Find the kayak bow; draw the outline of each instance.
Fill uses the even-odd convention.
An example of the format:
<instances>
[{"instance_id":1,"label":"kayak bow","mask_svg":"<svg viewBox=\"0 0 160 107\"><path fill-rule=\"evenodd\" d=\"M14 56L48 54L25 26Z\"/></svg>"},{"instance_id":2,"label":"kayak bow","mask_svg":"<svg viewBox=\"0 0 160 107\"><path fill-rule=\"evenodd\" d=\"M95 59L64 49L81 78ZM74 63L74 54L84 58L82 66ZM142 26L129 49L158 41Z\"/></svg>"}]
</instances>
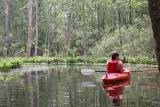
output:
<instances>
[{"instance_id":1,"label":"kayak bow","mask_svg":"<svg viewBox=\"0 0 160 107\"><path fill-rule=\"evenodd\" d=\"M101 79L102 79L104 85L108 84L112 84L121 82L127 80L131 78L131 75L129 71L127 70L122 73L107 73L107 76L106 74L104 75L103 75Z\"/></svg>"}]
</instances>

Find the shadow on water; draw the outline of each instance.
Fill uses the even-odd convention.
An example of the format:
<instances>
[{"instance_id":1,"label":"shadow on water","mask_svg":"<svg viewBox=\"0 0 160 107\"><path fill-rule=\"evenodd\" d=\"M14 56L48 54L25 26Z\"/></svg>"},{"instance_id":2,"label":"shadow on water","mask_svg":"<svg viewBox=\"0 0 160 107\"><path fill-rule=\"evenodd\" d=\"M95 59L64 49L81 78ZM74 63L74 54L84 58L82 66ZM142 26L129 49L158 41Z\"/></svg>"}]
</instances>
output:
<instances>
[{"instance_id":1,"label":"shadow on water","mask_svg":"<svg viewBox=\"0 0 160 107\"><path fill-rule=\"evenodd\" d=\"M126 87L128 84L128 82L117 85L113 87L107 87L107 93L103 88L102 83L100 78L105 73L96 73L93 75L88 75L86 76L81 74L81 69L85 67L82 65L75 66L77 65L45 65L45 69L41 69L36 66L30 66L35 68L31 69L29 65L23 70L23 73L20 72L12 73L12 75L8 74L4 74L3 76L0 76L0 107L112 107L116 106L125 107L160 107L160 77L159 73L153 72L133 72L131 82L130 80L130 85ZM91 66L89 67L97 70L104 69L104 66ZM27 67L30 69L28 73Z\"/></svg>"}]
</instances>

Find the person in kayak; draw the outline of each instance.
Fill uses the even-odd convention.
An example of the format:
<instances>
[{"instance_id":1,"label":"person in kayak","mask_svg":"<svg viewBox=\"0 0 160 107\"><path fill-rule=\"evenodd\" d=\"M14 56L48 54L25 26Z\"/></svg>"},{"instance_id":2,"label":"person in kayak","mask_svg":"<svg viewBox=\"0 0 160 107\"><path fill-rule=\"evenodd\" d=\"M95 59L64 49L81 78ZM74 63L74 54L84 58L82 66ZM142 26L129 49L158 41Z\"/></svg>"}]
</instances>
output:
<instances>
[{"instance_id":1,"label":"person in kayak","mask_svg":"<svg viewBox=\"0 0 160 107\"><path fill-rule=\"evenodd\" d=\"M113 51L111 55L111 59L107 62L106 67L106 71L109 73L122 73L124 70L123 64L121 60L120 62L119 53L117 51Z\"/></svg>"}]
</instances>

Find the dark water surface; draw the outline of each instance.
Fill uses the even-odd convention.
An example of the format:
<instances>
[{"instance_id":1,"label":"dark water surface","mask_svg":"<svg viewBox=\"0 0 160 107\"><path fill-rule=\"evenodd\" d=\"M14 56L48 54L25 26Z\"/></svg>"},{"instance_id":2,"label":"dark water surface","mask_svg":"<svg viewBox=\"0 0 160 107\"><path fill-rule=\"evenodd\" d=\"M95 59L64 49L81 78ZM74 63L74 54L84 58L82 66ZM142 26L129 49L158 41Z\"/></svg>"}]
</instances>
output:
<instances>
[{"instance_id":1,"label":"dark water surface","mask_svg":"<svg viewBox=\"0 0 160 107\"><path fill-rule=\"evenodd\" d=\"M38 69L38 66L27 66L25 71L23 68L23 73L19 72L5 75L0 77L0 107L114 107L116 102L109 95L102 87L102 83L100 79L104 73L94 73L94 75L86 76L82 75L80 71L85 66L79 65L51 65L44 67L47 69ZM118 107L160 107L160 77L159 73L154 72L150 71L151 72L133 72L130 86L124 87L123 90L123 95L120 96L119 105ZM98 69L104 69L104 66L89 66L89 68ZM35 68L29 71L31 72L26 72L30 67Z\"/></svg>"}]
</instances>

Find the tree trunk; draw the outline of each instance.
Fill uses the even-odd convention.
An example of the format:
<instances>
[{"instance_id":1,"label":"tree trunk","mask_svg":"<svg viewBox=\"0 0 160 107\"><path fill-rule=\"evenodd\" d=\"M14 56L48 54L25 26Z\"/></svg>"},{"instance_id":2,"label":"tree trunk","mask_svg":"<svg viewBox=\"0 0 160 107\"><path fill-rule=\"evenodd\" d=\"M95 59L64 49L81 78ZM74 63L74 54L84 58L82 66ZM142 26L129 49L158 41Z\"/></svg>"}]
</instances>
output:
<instances>
[{"instance_id":1,"label":"tree trunk","mask_svg":"<svg viewBox=\"0 0 160 107\"><path fill-rule=\"evenodd\" d=\"M97 24L98 34L100 30L100 11L99 13L100 8L99 4L99 0L97 0Z\"/></svg>"},{"instance_id":2,"label":"tree trunk","mask_svg":"<svg viewBox=\"0 0 160 107\"><path fill-rule=\"evenodd\" d=\"M118 19L119 29L123 26L124 22L123 24L124 18L124 10L123 3L124 5L123 1L120 1L117 6L118 7L117 11L118 15Z\"/></svg>"},{"instance_id":3,"label":"tree trunk","mask_svg":"<svg viewBox=\"0 0 160 107\"><path fill-rule=\"evenodd\" d=\"M29 10L28 17L29 20L28 25L28 38L27 51L27 56L30 56L31 54L32 40L32 10L33 6L32 8L33 4L33 0L29 0L29 8L28 12Z\"/></svg>"},{"instance_id":4,"label":"tree trunk","mask_svg":"<svg viewBox=\"0 0 160 107\"><path fill-rule=\"evenodd\" d=\"M38 18L38 0L35 0L36 6L36 31L35 44L35 54L37 57L38 49L38 39L39 35L38 32L38 23L39 25L38 21L39 23Z\"/></svg>"},{"instance_id":5,"label":"tree trunk","mask_svg":"<svg viewBox=\"0 0 160 107\"><path fill-rule=\"evenodd\" d=\"M4 0L4 30L3 43L3 56L6 57L7 57L8 51L8 44L9 40L8 42L9 37L8 39L9 33L9 6L10 0Z\"/></svg>"},{"instance_id":6,"label":"tree trunk","mask_svg":"<svg viewBox=\"0 0 160 107\"><path fill-rule=\"evenodd\" d=\"M131 26L132 22L132 2L133 1L129 0L129 23Z\"/></svg>"},{"instance_id":7,"label":"tree trunk","mask_svg":"<svg viewBox=\"0 0 160 107\"><path fill-rule=\"evenodd\" d=\"M46 56L47 52L47 35L46 33L45 40L45 45L44 54L42 54Z\"/></svg>"},{"instance_id":8,"label":"tree trunk","mask_svg":"<svg viewBox=\"0 0 160 107\"><path fill-rule=\"evenodd\" d=\"M121 18L121 11L119 6L118 11L118 25L119 23L118 28L120 29L122 27Z\"/></svg>"},{"instance_id":9,"label":"tree trunk","mask_svg":"<svg viewBox=\"0 0 160 107\"><path fill-rule=\"evenodd\" d=\"M50 38L51 32L50 34L51 28L51 12L54 4L52 3L51 3L48 10L48 20L47 25L48 23L47 31L45 39L45 55L48 56L49 56L50 50Z\"/></svg>"},{"instance_id":10,"label":"tree trunk","mask_svg":"<svg viewBox=\"0 0 160 107\"><path fill-rule=\"evenodd\" d=\"M106 17L105 12L105 7L103 5L103 14L102 23L102 27L104 31L105 29L105 23L106 25L105 20L105 15Z\"/></svg>"},{"instance_id":11,"label":"tree trunk","mask_svg":"<svg viewBox=\"0 0 160 107\"><path fill-rule=\"evenodd\" d=\"M115 17L115 11L114 7L114 3L113 0L111 5L112 17L112 32L114 32L116 28Z\"/></svg>"},{"instance_id":12,"label":"tree trunk","mask_svg":"<svg viewBox=\"0 0 160 107\"><path fill-rule=\"evenodd\" d=\"M65 33L65 40L67 48L68 49L72 48L71 47L71 41L73 34L74 24L74 20L73 7L75 3L74 4L74 0L70 0L69 2L70 6L68 17L68 21L67 26ZM66 49L66 54L68 54L67 50Z\"/></svg>"},{"instance_id":13,"label":"tree trunk","mask_svg":"<svg viewBox=\"0 0 160 107\"><path fill-rule=\"evenodd\" d=\"M123 4L124 4L124 1L121 1L120 4L120 9L121 17L120 15L121 19L121 26L125 25L124 24L124 20L125 14L124 10L125 12L125 8Z\"/></svg>"},{"instance_id":14,"label":"tree trunk","mask_svg":"<svg viewBox=\"0 0 160 107\"><path fill-rule=\"evenodd\" d=\"M83 28L82 26L83 36L82 34L83 38L83 43L82 41L84 50L83 54L83 58L84 56L85 62L84 61L85 65L87 63L86 58L87 60L87 41L86 43L87 39L85 36L86 36L86 21L85 8L85 1L83 0Z\"/></svg>"},{"instance_id":15,"label":"tree trunk","mask_svg":"<svg viewBox=\"0 0 160 107\"><path fill-rule=\"evenodd\" d=\"M47 43L47 50L48 48L47 52L47 56L50 56L50 43L51 45L50 41L51 43L50 38L48 35L47 41L48 45Z\"/></svg>"},{"instance_id":16,"label":"tree trunk","mask_svg":"<svg viewBox=\"0 0 160 107\"><path fill-rule=\"evenodd\" d=\"M160 72L160 1L158 0L148 0L149 4L149 10L152 24L153 34L155 41L155 47L158 64L158 68Z\"/></svg>"}]
</instances>

